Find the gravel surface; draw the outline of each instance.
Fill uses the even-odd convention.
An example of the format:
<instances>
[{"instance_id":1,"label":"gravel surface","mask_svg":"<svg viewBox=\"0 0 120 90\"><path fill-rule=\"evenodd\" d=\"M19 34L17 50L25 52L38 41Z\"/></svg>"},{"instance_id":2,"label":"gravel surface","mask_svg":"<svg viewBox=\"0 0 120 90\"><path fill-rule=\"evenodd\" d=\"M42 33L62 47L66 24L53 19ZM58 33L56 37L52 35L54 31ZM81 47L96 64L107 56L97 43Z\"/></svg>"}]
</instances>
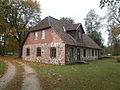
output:
<instances>
[{"instance_id":1,"label":"gravel surface","mask_svg":"<svg viewBox=\"0 0 120 90\"><path fill-rule=\"evenodd\" d=\"M13 79L16 73L16 68L15 67L12 63L5 61L5 62L8 66L8 68L4 75L0 78L0 90L1 90L7 87L8 83Z\"/></svg>"},{"instance_id":2,"label":"gravel surface","mask_svg":"<svg viewBox=\"0 0 120 90\"><path fill-rule=\"evenodd\" d=\"M41 86L40 85L38 77L37 79L37 74L34 69L29 66L26 64L24 64L20 62L17 62L22 65L25 71L24 76L24 78L22 86L22 90L42 90Z\"/></svg>"}]
</instances>

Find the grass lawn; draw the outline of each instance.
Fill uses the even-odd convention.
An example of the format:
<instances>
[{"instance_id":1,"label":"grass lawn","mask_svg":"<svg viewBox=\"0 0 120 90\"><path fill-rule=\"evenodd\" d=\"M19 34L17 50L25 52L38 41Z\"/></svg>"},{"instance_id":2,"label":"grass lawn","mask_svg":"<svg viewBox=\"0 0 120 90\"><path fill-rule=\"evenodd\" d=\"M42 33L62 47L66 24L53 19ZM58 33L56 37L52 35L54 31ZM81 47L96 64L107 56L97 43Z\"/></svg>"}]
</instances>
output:
<instances>
[{"instance_id":1,"label":"grass lawn","mask_svg":"<svg viewBox=\"0 0 120 90\"><path fill-rule=\"evenodd\" d=\"M71 65L62 66L56 65L49 65L37 63L34 63L30 64L38 73L39 76L41 80L41 84L42 84L44 90L120 90L120 63L116 63L114 59L103 59L105 60L101 60L91 61L92 62L88 65L79 65L81 64Z\"/></svg>"},{"instance_id":2,"label":"grass lawn","mask_svg":"<svg viewBox=\"0 0 120 90\"><path fill-rule=\"evenodd\" d=\"M6 64L2 61L0 61L0 77L3 75L6 70Z\"/></svg>"}]
</instances>

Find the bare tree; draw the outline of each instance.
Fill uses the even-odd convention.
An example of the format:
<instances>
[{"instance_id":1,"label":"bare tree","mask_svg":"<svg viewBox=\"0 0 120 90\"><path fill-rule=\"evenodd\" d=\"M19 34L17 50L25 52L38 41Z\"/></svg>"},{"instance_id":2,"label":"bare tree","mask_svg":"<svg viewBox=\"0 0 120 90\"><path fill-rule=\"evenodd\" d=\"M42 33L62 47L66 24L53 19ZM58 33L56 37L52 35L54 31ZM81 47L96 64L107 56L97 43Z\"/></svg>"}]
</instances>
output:
<instances>
[{"instance_id":1,"label":"bare tree","mask_svg":"<svg viewBox=\"0 0 120 90\"><path fill-rule=\"evenodd\" d=\"M106 6L104 5L110 6L114 6L118 4L119 2L120 4L120 0L100 0L100 7L102 8Z\"/></svg>"},{"instance_id":2,"label":"bare tree","mask_svg":"<svg viewBox=\"0 0 120 90\"><path fill-rule=\"evenodd\" d=\"M86 16L85 20L84 18L85 22L85 28L88 35L89 36L100 46L103 47L103 40L101 34L101 32L99 30L102 26L101 22L102 18L94 12L96 11L94 10L90 10Z\"/></svg>"}]
</instances>

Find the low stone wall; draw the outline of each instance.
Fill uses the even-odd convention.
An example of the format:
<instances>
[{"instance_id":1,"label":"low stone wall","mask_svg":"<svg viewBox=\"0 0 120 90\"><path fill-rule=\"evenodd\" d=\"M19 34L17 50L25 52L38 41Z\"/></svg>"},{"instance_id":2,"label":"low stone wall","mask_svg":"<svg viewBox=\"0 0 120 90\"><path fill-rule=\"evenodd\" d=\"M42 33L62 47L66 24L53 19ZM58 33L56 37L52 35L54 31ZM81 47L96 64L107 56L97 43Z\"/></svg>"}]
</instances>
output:
<instances>
[{"instance_id":1,"label":"low stone wall","mask_svg":"<svg viewBox=\"0 0 120 90\"><path fill-rule=\"evenodd\" d=\"M63 43L45 43L43 44L38 44L24 45L23 48L23 55L22 56L23 60L32 61L44 63L53 64L59 64L64 65L65 63L65 44ZM56 47L56 58L51 58L50 55L50 48L52 47ZM36 57L38 56L36 56L37 52L36 53L37 47L41 47L41 56ZM26 56L26 48L30 48L30 56Z\"/></svg>"}]
</instances>

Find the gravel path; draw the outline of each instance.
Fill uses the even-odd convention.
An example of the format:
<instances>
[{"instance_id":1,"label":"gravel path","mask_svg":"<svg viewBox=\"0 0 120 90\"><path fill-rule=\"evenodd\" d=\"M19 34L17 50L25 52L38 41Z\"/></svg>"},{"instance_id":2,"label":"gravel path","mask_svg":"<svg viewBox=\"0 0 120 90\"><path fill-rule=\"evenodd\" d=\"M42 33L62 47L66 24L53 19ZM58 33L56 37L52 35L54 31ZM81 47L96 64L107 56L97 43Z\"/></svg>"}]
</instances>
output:
<instances>
[{"instance_id":1,"label":"gravel path","mask_svg":"<svg viewBox=\"0 0 120 90\"><path fill-rule=\"evenodd\" d=\"M22 90L42 90L41 86L40 85L38 77L37 79L37 74L34 69L33 69L29 66L20 62L17 62L22 65L25 71L25 72L24 76L25 74L22 86Z\"/></svg>"},{"instance_id":2,"label":"gravel path","mask_svg":"<svg viewBox=\"0 0 120 90\"><path fill-rule=\"evenodd\" d=\"M5 62L8 66L8 68L6 72L0 79L0 90L1 90L7 86L9 82L13 79L16 73L16 69L14 65L12 63L5 61Z\"/></svg>"}]
</instances>

